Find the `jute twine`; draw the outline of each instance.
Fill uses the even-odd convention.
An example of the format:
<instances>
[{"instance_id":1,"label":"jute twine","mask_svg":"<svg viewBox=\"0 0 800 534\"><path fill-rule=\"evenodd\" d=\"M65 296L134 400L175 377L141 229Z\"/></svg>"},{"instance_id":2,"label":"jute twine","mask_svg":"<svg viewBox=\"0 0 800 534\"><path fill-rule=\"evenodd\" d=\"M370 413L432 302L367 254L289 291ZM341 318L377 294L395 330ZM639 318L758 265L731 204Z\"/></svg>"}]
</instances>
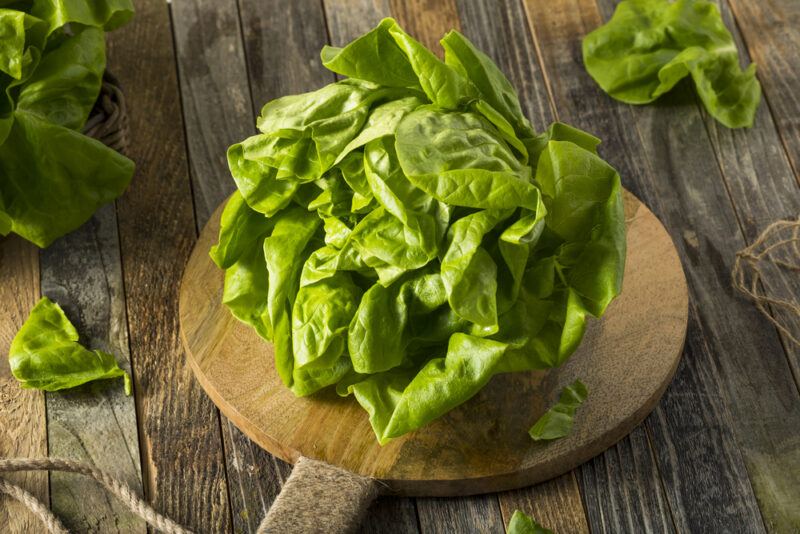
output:
<instances>
[{"instance_id":1,"label":"jute twine","mask_svg":"<svg viewBox=\"0 0 800 534\"><path fill-rule=\"evenodd\" d=\"M115 479L106 473L90 465L63 459L47 458L38 459L28 458L0 459L0 473L7 472L38 470L54 470L82 474L88 476L98 482L114 495L129 509L157 529L168 534L191 534L191 532L170 519L157 512L141 498L127 485ZM40 501L28 492L4 479L0 478L0 491L18 500L41 519L50 532L56 534L68 534L67 530L55 515Z\"/></svg>"},{"instance_id":2,"label":"jute twine","mask_svg":"<svg viewBox=\"0 0 800 534\"><path fill-rule=\"evenodd\" d=\"M365 511L378 494L379 484L373 479L356 475L323 462L301 457L298 461L280 493L257 530L258 534L348 533L356 530ZM50 459L19 458L15 459L0 459L0 473L36 470L53 470L83 474L98 482L114 495L130 510L159 531L169 534L193 534L189 530L156 511L127 485L91 465L64 459ZM59 519L38 499L23 489L0 477L0 494L4 493L19 501L39 517L51 534L70 534Z\"/></svg>"},{"instance_id":3,"label":"jute twine","mask_svg":"<svg viewBox=\"0 0 800 534\"><path fill-rule=\"evenodd\" d=\"M732 274L734 287L752 299L759 310L791 342L800 345L800 295L789 290L782 292L790 298L780 298L769 293L770 286L775 286L785 273L790 273L788 279L797 281L800 274L800 216L795 220L779 220L769 225L753 244L737 253Z\"/></svg>"},{"instance_id":4,"label":"jute twine","mask_svg":"<svg viewBox=\"0 0 800 534\"><path fill-rule=\"evenodd\" d=\"M106 145L122 154L126 154L129 146L129 127L127 110L124 95L116 78L106 70L104 74L100 93L97 100L83 129L83 133L100 141Z\"/></svg>"}]
</instances>

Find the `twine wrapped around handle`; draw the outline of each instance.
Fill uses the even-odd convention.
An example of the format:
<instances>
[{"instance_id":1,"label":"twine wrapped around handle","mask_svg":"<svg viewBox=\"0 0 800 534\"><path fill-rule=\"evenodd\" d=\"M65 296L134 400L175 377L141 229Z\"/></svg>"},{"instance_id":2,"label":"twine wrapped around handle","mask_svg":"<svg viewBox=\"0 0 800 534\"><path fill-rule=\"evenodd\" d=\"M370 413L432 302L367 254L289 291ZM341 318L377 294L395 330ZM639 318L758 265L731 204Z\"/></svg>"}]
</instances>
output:
<instances>
[{"instance_id":1,"label":"twine wrapped around handle","mask_svg":"<svg viewBox=\"0 0 800 534\"><path fill-rule=\"evenodd\" d=\"M258 529L257 534L314 534L318 533L343 534L355 531L360 523L363 514L378 494L379 490L378 482L373 479L357 475L323 462L302 457L296 463L291 474Z\"/></svg>"}]
</instances>

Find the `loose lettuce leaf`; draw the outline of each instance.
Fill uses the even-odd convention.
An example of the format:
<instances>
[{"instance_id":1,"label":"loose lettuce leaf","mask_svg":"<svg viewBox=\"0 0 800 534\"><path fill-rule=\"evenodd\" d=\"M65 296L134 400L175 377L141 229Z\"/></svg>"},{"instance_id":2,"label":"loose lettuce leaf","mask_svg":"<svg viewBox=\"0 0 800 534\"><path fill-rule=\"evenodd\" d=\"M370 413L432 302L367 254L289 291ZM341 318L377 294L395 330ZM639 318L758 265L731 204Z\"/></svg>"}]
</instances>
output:
<instances>
[{"instance_id":1,"label":"loose lettuce leaf","mask_svg":"<svg viewBox=\"0 0 800 534\"><path fill-rule=\"evenodd\" d=\"M708 112L729 128L748 127L752 125L761 94L760 85L755 75L755 63L742 72L739 63L739 57L733 37L724 25L717 4L702 0L622 0L608 23L587 35L583 42L583 58L588 72L603 89L613 97L624 102L635 104L649 103L670 90L683 78L691 76L701 99Z\"/></svg>"},{"instance_id":2,"label":"loose lettuce leaf","mask_svg":"<svg viewBox=\"0 0 800 534\"><path fill-rule=\"evenodd\" d=\"M116 198L125 190L133 174L134 166L130 160L99 142L62 126L57 125L29 112L19 110L14 113L14 123L5 141L0 147L0 208L11 220L11 230L41 247L46 247L56 238L78 227L90 217L99 206Z\"/></svg>"},{"instance_id":3,"label":"loose lettuce leaf","mask_svg":"<svg viewBox=\"0 0 800 534\"><path fill-rule=\"evenodd\" d=\"M576 410L584 401L588 393L587 388L580 380L576 381L562 389L558 402L539 418L529 431L531 438L536 441L557 439L569 435L572 429Z\"/></svg>"},{"instance_id":4,"label":"loose lettuce leaf","mask_svg":"<svg viewBox=\"0 0 800 534\"><path fill-rule=\"evenodd\" d=\"M515 510L507 527L507 534L554 534L551 530L545 528L540 525L531 517L518 510Z\"/></svg>"},{"instance_id":5,"label":"loose lettuce leaf","mask_svg":"<svg viewBox=\"0 0 800 534\"><path fill-rule=\"evenodd\" d=\"M284 383L299 397L332 385L340 395L353 395L366 411L380 444L417 429L471 398L496 374L559 366L575 351L582 339L589 316L600 316L620 290L625 256L625 238L619 175L596 154L597 137L559 122L540 134L533 131L508 80L491 61L460 34L452 32L443 39L444 63L386 18L374 30L342 48L327 47L322 53L324 65L348 78L309 93L279 98L265 105L258 123L261 133L229 148L229 165L238 189L223 213L219 242L210 253L225 273L224 301L233 314L275 345L275 366Z\"/></svg>"},{"instance_id":6,"label":"loose lettuce leaf","mask_svg":"<svg viewBox=\"0 0 800 534\"><path fill-rule=\"evenodd\" d=\"M38 302L12 342L9 353L9 362L12 374L19 382L21 387L51 391L55 391L74 387L97 380L123 377L126 394L131 395L131 377L118 365L113 355L98 350L90 351L78 343L78 333L57 304L45 297Z\"/></svg>"},{"instance_id":7,"label":"loose lettuce leaf","mask_svg":"<svg viewBox=\"0 0 800 534\"><path fill-rule=\"evenodd\" d=\"M98 97L106 61L104 33L128 21L134 12L130 0L34 0L25 2L5 2L0 13L0 161L0 236L14 232L42 247L85 222L100 205L120 195L132 178L133 162L79 133Z\"/></svg>"}]
</instances>

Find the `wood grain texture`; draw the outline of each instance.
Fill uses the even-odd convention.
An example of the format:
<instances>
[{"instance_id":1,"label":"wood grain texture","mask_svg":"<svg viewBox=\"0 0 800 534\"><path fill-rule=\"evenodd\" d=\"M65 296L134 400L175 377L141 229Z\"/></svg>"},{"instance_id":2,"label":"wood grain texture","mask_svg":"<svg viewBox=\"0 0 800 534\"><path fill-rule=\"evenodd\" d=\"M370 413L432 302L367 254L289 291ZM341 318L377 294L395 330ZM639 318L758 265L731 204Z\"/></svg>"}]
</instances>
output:
<instances>
[{"instance_id":1,"label":"wood grain texture","mask_svg":"<svg viewBox=\"0 0 800 534\"><path fill-rule=\"evenodd\" d=\"M131 122L131 156L137 164L137 172L128 191L118 201L118 216L131 351L143 463L145 494L157 509L166 513L177 521L201 532L224 532L231 529L223 453L218 413L192 377L184 358L178 335L177 312L177 289L181 272L195 239L195 228L171 29L167 4L158 0L138 1L136 16L131 23L109 35L109 68L117 74L125 90Z\"/></svg>"},{"instance_id":2,"label":"wood grain texture","mask_svg":"<svg viewBox=\"0 0 800 534\"><path fill-rule=\"evenodd\" d=\"M185 0L172 4L172 24L175 41L184 120L197 228L202 228L213 210L236 187L229 172L225 155L229 146L255 133L254 107L250 94L237 1ZM251 441L223 416L221 422L233 531L238 532L254 532L277 494L291 467L275 459Z\"/></svg>"},{"instance_id":3,"label":"wood grain texture","mask_svg":"<svg viewBox=\"0 0 800 534\"><path fill-rule=\"evenodd\" d=\"M212 212L235 188L227 166L226 151L229 146L254 133L255 121L249 87L236 0L181 0L172 4L172 20L182 104L196 221L198 230L203 227Z\"/></svg>"},{"instance_id":4,"label":"wood grain texture","mask_svg":"<svg viewBox=\"0 0 800 534\"><path fill-rule=\"evenodd\" d=\"M658 532L669 533L676 532L663 489L660 475L655 467L656 461L650 446L645 425L641 425L630 433L628 437L581 467L578 471L589 520L594 532L610 533L627 532Z\"/></svg>"},{"instance_id":5,"label":"wood grain texture","mask_svg":"<svg viewBox=\"0 0 800 534\"><path fill-rule=\"evenodd\" d=\"M342 46L374 28L383 18L391 16L391 9L390 0L323 0L330 43L334 46Z\"/></svg>"},{"instance_id":6,"label":"wood grain texture","mask_svg":"<svg viewBox=\"0 0 800 534\"><path fill-rule=\"evenodd\" d=\"M0 238L0 321L0 430L0 457L47 457L47 443L45 401L43 393L35 390L23 390L11 373L7 356L12 340L40 296L38 250L35 246L14 235ZM10 534L37 532L43 528L40 520L19 503L3 495L0 499L0 529ZM48 477L46 472L24 472L1 475L13 483L17 484L45 503L49 503Z\"/></svg>"},{"instance_id":7,"label":"wood grain texture","mask_svg":"<svg viewBox=\"0 0 800 534\"><path fill-rule=\"evenodd\" d=\"M42 293L59 303L80 334L82 343L92 349L100 349L115 355L121 367L130 372L126 315L115 207L110 203L98 210L92 218L77 230L61 238L40 253L40 264ZM82 461L111 474L142 494L142 484L140 458L134 397L126 397L121 379L98 382L59 392L46 393L48 443L50 456ZM50 476L50 498L53 510L70 530L75 532L146 533L146 524L94 481L82 475L54 472Z\"/></svg>"},{"instance_id":8,"label":"wood grain texture","mask_svg":"<svg viewBox=\"0 0 800 534\"><path fill-rule=\"evenodd\" d=\"M559 532L581 534L590 532L587 518L578 493L577 503L574 497L578 490L575 475L576 471L572 471L551 480L543 484L502 493L498 495L505 523L509 522L515 510L519 510L534 518L538 523L554 532Z\"/></svg>"},{"instance_id":9,"label":"wood grain texture","mask_svg":"<svg viewBox=\"0 0 800 534\"><path fill-rule=\"evenodd\" d=\"M538 14L531 21L541 49L552 94L562 119L599 134L611 146L600 150L618 167L626 184L637 190L662 218L678 244L696 304L692 317L700 334L689 338L687 354L693 355L692 368L685 362L661 404L671 407L648 420L656 451L672 451L668 463L659 455L659 467L665 478L665 490L677 527L688 517L697 521L692 528L760 531L764 527L751 489L741 483L747 472L754 479L750 460L759 461L759 478L776 481L779 487L792 487L794 456L799 451L796 434L798 411L797 391L774 329L749 305L732 292L729 273L734 254L744 243L695 98L685 83L654 105L635 108L614 102L595 86L582 67L580 38L603 22L595 3L587 0L553 4L529 0L529 12ZM682 477L667 471L686 469L689 464L704 476ZM709 514L709 501L731 509L724 514ZM696 424L696 412L701 408L713 415Z\"/></svg>"},{"instance_id":10,"label":"wood grain texture","mask_svg":"<svg viewBox=\"0 0 800 534\"><path fill-rule=\"evenodd\" d=\"M420 533L425 534L449 534L454 532L469 534L501 534L505 532L502 514L500 513L496 495L476 495L457 499L449 498L417 498L417 505L420 524Z\"/></svg>"},{"instance_id":11,"label":"wood grain texture","mask_svg":"<svg viewBox=\"0 0 800 534\"><path fill-rule=\"evenodd\" d=\"M790 160L782 145L777 126L770 111L772 97L766 93L757 111L753 128L730 130L721 125L706 113L698 100L716 156L746 242L751 245L768 225L776 220L795 218L800 214L800 184L792 170ZM768 271L763 278L765 293L773 297L791 300L793 295L800 295L800 276L777 269ZM731 11L726 2L718 2L726 26L731 30L743 61L749 63L750 59ZM800 348L781 334L783 342L796 383L800 387ZM773 307L774 316L796 332L800 332L800 317Z\"/></svg>"},{"instance_id":12,"label":"wood grain texture","mask_svg":"<svg viewBox=\"0 0 800 534\"><path fill-rule=\"evenodd\" d=\"M794 0L763 0L756 2L745 0L728 0L736 16L736 22L747 45L750 57L757 63L757 73L766 101L762 106L768 106L777 125L781 139L792 163L796 178L800 179L800 91L800 56L796 53L800 48L800 4Z\"/></svg>"},{"instance_id":13,"label":"wood grain texture","mask_svg":"<svg viewBox=\"0 0 800 534\"><path fill-rule=\"evenodd\" d=\"M322 66L319 54L322 48L327 42L327 33L322 5L319 0L274 0L268 3L257 0L239 0L246 58L252 97L257 112L267 101L281 96L314 90L334 81L333 74Z\"/></svg>"},{"instance_id":14,"label":"wood grain texture","mask_svg":"<svg viewBox=\"0 0 800 534\"><path fill-rule=\"evenodd\" d=\"M589 322L584 343L564 366L545 372L515 373L496 376L475 398L418 431L379 447L365 413L352 398L342 398L327 390L311 397L297 398L281 383L273 366L272 347L249 328L235 320L221 302L223 273L212 263L206 251L217 237L220 208L203 231L182 280L180 307L181 334L197 378L217 405L249 436L272 453L293 462L302 455L327 462L359 474L380 479L396 492L409 495L464 495L520 487L557 476L596 455L626 435L651 411L672 376L682 347L686 323L687 297L680 265L669 237L649 210L627 193L624 201L628 230L628 253L622 295L612 303L603 319ZM571 435L547 444L531 442L526 430L556 398L562 386L577 377L584 379L592 393L583 406ZM519 398L528 399L521 407Z\"/></svg>"},{"instance_id":15,"label":"wood grain texture","mask_svg":"<svg viewBox=\"0 0 800 534\"><path fill-rule=\"evenodd\" d=\"M417 506L417 499L391 496L378 497L368 509L358 530L359 534L384 534L390 532L394 534L414 534L420 532Z\"/></svg>"},{"instance_id":16,"label":"wood grain texture","mask_svg":"<svg viewBox=\"0 0 800 534\"><path fill-rule=\"evenodd\" d=\"M721 367L721 378L729 387L730 411L740 430L734 434L742 449L742 455L766 528L780 532L800 530L800 437L796 430L800 424L797 370L800 365L800 351L784 338L782 343L773 341L766 346L762 345L734 365ZM770 96L766 91L753 129L731 130L720 126L707 115L694 91L682 89L693 96L698 112L688 114L693 119L698 115L705 120L708 144L698 128L684 138L698 135L702 143L693 145L697 150L695 158L708 162L709 158L700 154L715 153L718 172L706 172L698 165L683 180L711 180L724 183L724 189L715 187L717 199L726 191L735 217L716 217L718 221L725 219L730 229L737 221L742 232L728 246L724 266L716 264L718 275L729 272L735 251L756 239L759 230L776 218L795 217L800 213L800 188L792 176L789 164L779 147L779 139L770 114ZM773 272L764 281L770 294L782 297L799 294L800 277ZM699 309L712 313L714 319L730 327L723 299L717 299L712 306ZM783 102L784 111L800 119L796 96L792 94L789 102ZM599 0L599 5L607 19L612 11L613 0ZM722 12L735 37L740 38L733 20L724 5ZM734 294L740 306L752 313L752 303ZM753 392L753 400L744 400L739 388ZM759 327L769 333L773 328L760 317ZM726 250L725 243L713 234L719 252ZM797 73L780 75L785 80L798 80ZM656 115L647 125L650 132L659 119ZM673 101L683 102L684 98L678 92ZM762 387L770 392L769 398L763 398ZM707 225L708 230L719 231L719 226ZM728 345L728 351L737 349L735 342ZM731 286L725 285L719 289L729 293ZM731 341L725 334L720 334L723 341ZM780 360L788 354L788 365ZM791 317L789 324L798 322L796 317ZM681 130L685 131L688 123L682 123ZM708 210L706 202L698 206ZM774 410L783 411L777 418ZM750 359L759 357L763 363ZM760 371L755 375L747 375L753 371Z\"/></svg>"}]
</instances>

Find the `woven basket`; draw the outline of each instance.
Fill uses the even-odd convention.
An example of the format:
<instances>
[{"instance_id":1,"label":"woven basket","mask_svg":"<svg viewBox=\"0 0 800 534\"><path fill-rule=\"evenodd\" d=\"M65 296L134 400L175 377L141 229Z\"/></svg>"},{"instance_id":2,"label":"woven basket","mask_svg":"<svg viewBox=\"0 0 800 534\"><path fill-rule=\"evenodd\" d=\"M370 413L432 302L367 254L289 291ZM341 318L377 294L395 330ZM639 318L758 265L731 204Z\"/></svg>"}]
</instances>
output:
<instances>
[{"instance_id":1,"label":"woven basket","mask_svg":"<svg viewBox=\"0 0 800 534\"><path fill-rule=\"evenodd\" d=\"M109 72L105 70L99 96L83 129L84 134L100 141L106 145L126 156L129 144L129 125L124 95L117 79Z\"/></svg>"}]
</instances>

